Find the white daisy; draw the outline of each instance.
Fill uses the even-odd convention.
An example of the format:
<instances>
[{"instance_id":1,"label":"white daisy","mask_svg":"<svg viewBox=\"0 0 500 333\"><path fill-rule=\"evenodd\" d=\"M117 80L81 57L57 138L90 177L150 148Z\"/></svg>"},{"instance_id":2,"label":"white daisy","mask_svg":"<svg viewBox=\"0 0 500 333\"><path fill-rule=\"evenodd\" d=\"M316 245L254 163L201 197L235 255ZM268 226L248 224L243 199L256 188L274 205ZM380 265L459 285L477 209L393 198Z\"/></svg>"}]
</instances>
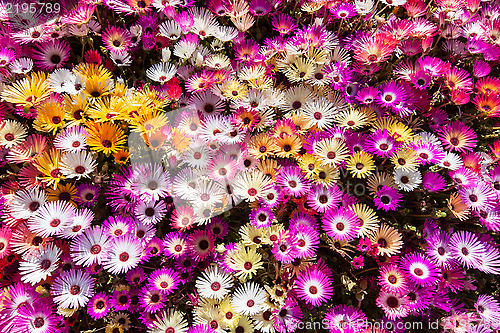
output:
<instances>
[{"instance_id":1,"label":"white daisy","mask_svg":"<svg viewBox=\"0 0 500 333\"><path fill-rule=\"evenodd\" d=\"M396 169L393 176L395 182L399 188L405 191L411 191L418 187L422 182L422 178L421 174L418 170L414 170Z\"/></svg>"},{"instance_id":2,"label":"white daisy","mask_svg":"<svg viewBox=\"0 0 500 333\"><path fill-rule=\"evenodd\" d=\"M177 197L182 199L187 200L194 195L196 195L198 186L198 180L201 176L196 169L184 168L176 175L173 181L173 194Z\"/></svg>"},{"instance_id":3,"label":"white daisy","mask_svg":"<svg viewBox=\"0 0 500 333\"><path fill-rule=\"evenodd\" d=\"M108 255L103 264L104 268L109 272L113 274L117 274L124 273L137 266L140 261L143 249L136 237L127 234L126 236L114 239L110 246L108 253Z\"/></svg>"},{"instance_id":4,"label":"white daisy","mask_svg":"<svg viewBox=\"0 0 500 333\"><path fill-rule=\"evenodd\" d=\"M82 234L86 230L87 230L94 218L94 214L93 211L87 208L83 208L76 211L75 215L72 220L71 224L65 229L60 233L67 238L73 238L78 236Z\"/></svg>"},{"instance_id":5,"label":"white daisy","mask_svg":"<svg viewBox=\"0 0 500 333\"><path fill-rule=\"evenodd\" d=\"M173 20L167 20L163 22L162 22L159 27L159 35L167 38L171 40L176 40L181 36L182 32L181 27Z\"/></svg>"},{"instance_id":6,"label":"white daisy","mask_svg":"<svg viewBox=\"0 0 500 333\"><path fill-rule=\"evenodd\" d=\"M46 203L46 196L45 191L41 190L35 188L31 190L22 190L18 191L14 194L9 206L9 212L14 218L19 219L30 219L38 209Z\"/></svg>"},{"instance_id":7,"label":"white daisy","mask_svg":"<svg viewBox=\"0 0 500 333\"><path fill-rule=\"evenodd\" d=\"M114 64L115 64L119 67L125 66L129 66L132 62L132 58L130 54L127 52L110 52L110 57Z\"/></svg>"},{"instance_id":8,"label":"white daisy","mask_svg":"<svg viewBox=\"0 0 500 333\"><path fill-rule=\"evenodd\" d=\"M198 182L197 190L195 196L194 191L188 198L194 206L207 206L211 207L222 200L224 193L223 189L220 184L214 181L210 180L203 180Z\"/></svg>"},{"instance_id":9,"label":"white daisy","mask_svg":"<svg viewBox=\"0 0 500 333\"><path fill-rule=\"evenodd\" d=\"M0 146L7 148L11 148L17 145L23 141L27 137L28 133L25 127L19 122L12 120L6 120L0 123Z\"/></svg>"},{"instance_id":10,"label":"white daisy","mask_svg":"<svg viewBox=\"0 0 500 333\"><path fill-rule=\"evenodd\" d=\"M51 87L55 92L60 93L72 93L75 91L74 86L76 82L77 76L73 72L68 69L64 68L59 68L50 73L48 77L48 81Z\"/></svg>"},{"instance_id":11,"label":"white daisy","mask_svg":"<svg viewBox=\"0 0 500 333\"><path fill-rule=\"evenodd\" d=\"M219 270L218 266L211 266L205 270L201 276L197 279L196 283L196 287L199 293L202 297L220 299L224 298L225 295L229 293L233 285L232 276Z\"/></svg>"},{"instance_id":12,"label":"white daisy","mask_svg":"<svg viewBox=\"0 0 500 333\"><path fill-rule=\"evenodd\" d=\"M152 200L157 201L162 197L167 196L170 188L170 184L169 179L168 172L163 170L162 166L157 164L148 164L141 175L135 179L132 188L133 191L137 191L144 201L148 201Z\"/></svg>"},{"instance_id":13,"label":"white daisy","mask_svg":"<svg viewBox=\"0 0 500 333\"><path fill-rule=\"evenodd\" d=\"M80 270L71 270L66 272L62 272L59 276L55 278L50 290L51 294L54 298L54 301L64 308L72 308L74 309L85 306L94 293L94 280L88 273Z\"/></svg>"},{"instance_id":14,"label":"white daisy","mask_svg":"<svg viewBox=\"0 0 500 333\"><path fill-rule=\"evenodd\" d=\"M233 193L237 196L247 201L252 202L260 199L265 198L270 187L271 180L265 176L262 172L258 171L250 172L243 172L238 175L234 182L233 189Z\"/></svg>"},{"instance_id":15,"label":"white daisy","mask_svg":"<svg viewBox=\"0 0 500 333\"><path fill-rule=\"evenodd\" d=\"M33 217L33 219L28 222L29 229L42 237L46 237L54 235L59 235L69 224L70 226L72 220L75 215L75 209L73 205L67 202L60 201L47 202L46 204L38 209Z\"/></svg>"},{"instance_id":16,"label":"white daisy","mask_svg":"<svg viewBox=\"0 0 500 333\"><path fill-rule=\"evenodd\" d=\"M163 333L167 332L178 333L185 333L188 329L188 324L187 320L183 317L181 313L173 309L169 309L161 312L156 316L157 320L153 322L153 326L147 331L150 333Z\"/></svg>"},{"instance_id":17,"label":"white daisy","mask_svg":"<svg viewBox=\"0 0 500 333\"><path fill-rule=\"evenodd\" d=\"M166 211L166 207L164 201L158 201L152 200L147 202L142 201L138 203L135 207L134 212L135 216L141 221L147 224L155 224L159 222L165 215Z\"/></svg>"},{"instance_id":18,"label":"white daisy","mask_svg":"<svg viewBox=\"0 0 500 333\"><path fill-rule=\"evenodd\" d=\"M217 31L215 32L214 36L219 40L223 42L227 42L232 40L238 35L239 31L233 27L229 26L219 26Z\"/></svg>"},{"instance_id":19,"label":"white daisy","mask_svg":"<svg viewBox=\"0 0 500 333\"><path fill-rule=\"evenodd\" d=\"M194 104L197 110L201 112L205 115L215 114L224 111L225 104L218 96L209 91L201 91L203 92L198 92L192 95L190 99L190 103Z\"/></svg>"},{"instance_id":20,"label":"white daisy","mask_svg":"<svg viewBox=\"0 0 500 333\"><path fill-rule=\"evenodd\" d=\"M449 152L445 151L445 156L443 160L439 163L439 166L444 167L451 170L456 170L464 165L461 157L457 154L452 152Z\"/></svg>"},{"instance_id":21,"label":"white daisy","mask_svg":"<svg viewBox=\"0 0 500 333\"><path fill-rule=\"evenodd\" d=\"M205 169L208 165L208 164L212 157L213 152L209 150L205 143L198 141L191 145L187 151L183 154L183 158L185 162L189 164L192 168Z\"/></svg>"},{"instance_id":22,"label":"white daisy","mask_svg":"<svg viewBox=\"0 0 500 333\"><path fill-rule=\"evenodd\" d=\"M71 256L76 264L88 267L95 263L101 264L107 256L107 250L109 246L108 237L103 231L101 227L96 226L89 229L85 230L83 234L77 236L71 243L70 250L71 248Z\"/></svg>"},{"instance_id":23,"label":"white daisy","mask_svg":"<svg viewBox=\"0 0 500 333\"><path fill-rule=\"evenodd\" d=\"M241 314L246 315L254 315L264 310L266 306L265 303L267 299L267 295L266 291L262 289L259 285L254 282L246 282L238 287L235 291L232 297L231 303L235 311Z\"/></svg>"},{"instance_id":24,"label":"white daisy","mask_svg":"<svg viewBox=\"0 0 500 333\"><path fill-rule=\"evenodd\" d=\"M51 275L58 267L58 262L60 257L61 251L54 243L49 243L46 247L37 249L33 253L23 257L23 260L19 264L19 269L21 276L21 281L28 283L35 284Z\"/></svg>"},{"instance_id":25,"label":"white daisy","mask_svg":"<svg viewBox=\"0 0 500 333\"><path fill-rule=\"evenodd\" d=\"M170 63L160 62L150 67L146 72L147 77L154 81L161 82L166 82L173 78L177 71L176 67L172 64Z\"/></svg>"},{"instance_id":26,"label":"white daisy","mask_svg":"<svg viewBox=\"0 0 500 333\"><path fill-rule=\"evenodd\" d=\"M14 60L9 66L10 69L13 73L18 74L25 74L31 71L33 67L33 60L29 58L24 57Z\"/></svg>"},{"instance_id":27,"label":"white daisy","mask_svg":"<svg viewBox=\"0 0 500 333\"><path fill-rule=\"evenodd\" d=\"M316 125L320 129L324 130L325 129L331 128L337 115L339 112L335 106L328 99L324 98L314 98L306 103L303 109L303 114L305 119L309 121L311 125Z\"/></svg>"},{"instance_id":28,"label":"white daisy","mask_svg":"<svg viewBox=\"0 0 500 333\"><path fill-rule=\"evenodd\" d=\"M88 152L84 151L79 151L81 152L67 153L63 155L59 164L60 171L68 178L74 178L79 179L83 177L87 177L95 170L96 166L96 162Z\"/></svg>"},{"instance_id":29,"label":"white daisy","mask_svg":"<svg viewBox=\"0 0 500 333\"><path fill-rule=\"evenodd\" d=\"M78 152L86 149L86 138L88 131L85 127L81 126L75 126L71 127L64 128L60 133L58 133L55 137L53 141L55 147L65 152Z\"/></svg>"}]
</instances>

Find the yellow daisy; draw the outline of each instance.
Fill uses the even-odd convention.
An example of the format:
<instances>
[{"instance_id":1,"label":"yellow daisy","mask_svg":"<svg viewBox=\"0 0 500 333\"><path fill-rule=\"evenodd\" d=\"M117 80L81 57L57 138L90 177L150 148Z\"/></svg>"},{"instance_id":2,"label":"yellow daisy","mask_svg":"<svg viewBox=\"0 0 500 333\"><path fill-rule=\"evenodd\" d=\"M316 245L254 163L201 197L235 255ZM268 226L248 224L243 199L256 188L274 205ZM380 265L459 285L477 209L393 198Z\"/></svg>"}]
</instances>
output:
<instances>
[{"instance_id":1,"label":"yellow daisy","mask_svg":"<svg viewBox=\"0 0 500 333\"><path fill-rule=\"evenodd\" d=\"M369 176L375 168L373 157L369 154L363 151L359 151L351 155L347 163L347 168L355 178L365 178Z\"/></svg>"},{"instance_id":2,"label":"yellow daisy","mask_svg":"<svg viewBox=\"0 0 500 333\"><path fill-rule=\"evenodd\" d=\"M89 123L89 132L87 136L87 143L92 150L99 152L104 152L107 156L111 153L115 153L123 149L126 142L127 138L123 131L118 126L108 123Z\"/></svg>"}]
</instances>

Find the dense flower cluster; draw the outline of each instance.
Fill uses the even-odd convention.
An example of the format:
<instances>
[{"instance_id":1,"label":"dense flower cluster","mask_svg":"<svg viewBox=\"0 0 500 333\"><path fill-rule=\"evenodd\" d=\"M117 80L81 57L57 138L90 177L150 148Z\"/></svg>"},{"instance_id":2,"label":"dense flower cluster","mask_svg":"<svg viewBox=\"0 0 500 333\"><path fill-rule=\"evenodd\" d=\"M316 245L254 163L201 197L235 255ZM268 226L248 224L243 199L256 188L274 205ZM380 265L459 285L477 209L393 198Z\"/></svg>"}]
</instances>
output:
<instances>
[{"instance_id":1,"label":"dense flower cluster","mask_svg":"<svg viewBox=\"0 0 500 333\"><path fill-rule=\"evenodd\" d=\"M195 333L299 332L313 322L332 333L372 332L371 321L389 323L376 329L378 333L405 332L405 322L438 322L443 331L488 333L500 328L500 304L498 298L500 207L500 78L500 3L475 0L313 0L293 1L271 0L76 0L33 8L0 1L0 222L0 329L2 333L108 332Z\"/></svg>"}]
</instances>

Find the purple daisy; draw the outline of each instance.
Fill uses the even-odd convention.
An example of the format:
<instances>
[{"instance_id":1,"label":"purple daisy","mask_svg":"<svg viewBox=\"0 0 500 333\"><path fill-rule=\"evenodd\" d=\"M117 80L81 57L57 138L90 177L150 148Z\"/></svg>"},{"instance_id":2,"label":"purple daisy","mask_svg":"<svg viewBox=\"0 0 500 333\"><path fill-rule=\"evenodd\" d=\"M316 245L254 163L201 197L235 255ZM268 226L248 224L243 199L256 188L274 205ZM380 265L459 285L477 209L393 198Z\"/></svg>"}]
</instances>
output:
<instances>
[{"instance_id":1,"label":"purple daisy","mask_svg":"<svg viewBox=\"0 0 500 333\"><path fill-rule=\"evenodd\" d=\"M287 233L282 235L273 245L272 252L278 261L285 263L289 263L293 261L297 257L299 250L297 249L298 241L295 235L291 233Z\"/></svg>"},{"instance_id":2,"label":"purple daisy","mask_svg":"<svg viewBox=\"0 0 500 333\"><path fill-rule=\"evenodd\" d=\"M58 321L55 310L54 304L49 299L39 299L31 304L26 302L24 306L20 306L14 320L14 327L16 328L16 332L24 332L51 333L59 332L58 325L57 326Z\"/></svg>"},{"instance_id":3,"label":"purple daisy","mask_svg":"<svg viewBox=\"0 0 500 333\"><path fill-rule=\"evenodd\" d=\"M339 208L327 211L324 215L323 220L323 228L328 235L336 240L345 241L349 241L354 239L357 235L360 229L361 225L360 221L356 214L349 210L339 207Z\"/></svg>"},{"instance_id":4,"label":"purple daisy","mask_svg":"<svg viewBox=\"0 0 500 333\"><path fill-rule=\"evenodd\" d=\"M449 171L449 176L451 177L455 184L459 185L463 187L470 187L479 182L480 181L478 175L475 173L470 169L466 167L460 167L455 170L453 170Z\"/></svg>"},{"instance_id":5,"label":"purple daisy","mask_svg":"<svg viewBox=\"0 0 500 333\"><path fill-rule=\"evenodd\" d=\"M381 291L378 298L376 299L376 303L384 312L386 316L390 319L404 318L408 315L410 311L410 307L407 305L408 301L408 296L400 296L396 294L392 293L388 293L383 291Z\"/></svg>"},{"instance_id":6,"label":"purple daisy","mask_svg":"<svg viewBox=\"0 0 500 333\"><path fill-rule=\"evenodd\" d=\"M211 223L205 227L218 239L223 239L228 233L229 228L229 224L225 221L220 216L216 216L211 219Z\"/></svg>"},{"instance_id":7,"label":"purple daisy","mask_svg":"<svg viewBox=\"0 0 500 333\"><path fill-rule=\"evenodd\" d=\"M165 255L171 258L178 258L187 252L186 235L180 232L172 232L165 235L164 240L164 251Z\"/></svg>"},{"instance_id":8,"label":"purple daisy","mask_svg":"<svg viewBox=\"0 0 500 333\"><path fill-rule=\"evenodd\" d=\"M306 228L311 228L315 230L319 230L318 224L314 216L310 215L300 212L294 214L290 220L290 226L291 230L293 228L298 229L299 226L302 225L306 226Z\"/></svg>"},{"instance_id":9,"label":"purple daisy","mask_svg":"<svg viewBox=\"0 0 500 333\"><path fill-rule=\"evenodd\" d=\"M431 301L435 294L435 287L430 287L418 288L417 286L413 286L408 290L407 294L408 298L408 302L407 304L410 308L410 313L413 315L417 315L428 309L431 303Z\"/></svg>"},{"instance_id":10,"label":"purple daisy","mask_svg":"<svg viewBox=\"0 0 500 333\"><path fill-rule=\"evenodd\" d=\"M252 209L252 210L249 217L250 219L250 223L255 227L258 229L264 229L271 225L271 224L275 219L275 217L271 209L263 205L262 205Z\"/></svg>"},{"instance_id":11,"label":"purple daisy","mask_svg":"<svg viewBox=\"0 0 500 333\"><path fill-rule=\"evenodd\" d=\"M300 307L297 302L293 297L289 296L281 307L272 309L272 317L277 331L281 333L294 332L302 322L303 314Z\"/></svg>"},{"instance_id":12,"label":"purple daisy","mask_svg":"<svg viewBox=\"0 0 500 333\"><path fill-rule=\"evenodd\" d=\"M114 215L116 216L111 216L105 220L102 224L103 232L111 238L119 237L123 237L124 235L129 234L132 230L134 221L129 217Z\"/></svg>"},{"instance_id":13,"label":"purple daisy","mask_svg":"<svg viewBox=\"0 0 500 333\"><path fill-rule=\"evenodd\" d=\"M126 277L127 282L133 287L140 287L142 284L146 279L146 275L143 269L139 267L137 267L127 272Z\"/></svg>"},{"instance_id":14,"label":"purple daisy","mask_svg":"<svg viewBox=\"0 0 500 333\"><path fill-rule=\"evenodd\" d=\"M210 233L205 230L198 230L191 234L187 240L188 248L190 254L195 261L200 261L209 256L215 248L214 243L214 238Z\"/></svg>"},{"instance_id":15,"label":"purple daisy","mask_svg":"<svg viewBox=\"0 0 500 333\"><path fill-rule=\"evenodd\" d=\"M436 284L440 277L440 271L434 262L432 262L429 258L422 254L414 252L406 255L400 259L401 261L401 268L406 272L408 277L410 281L420 286L424 287L428 287Z\"/></svg>"},{"instance_id":16,"label":"purple daisy","mask_svg":"<svg viewBox=\"0 0 500 333\"><path fill-rule=\"evenodd\" d=\"M470 127L465 125L459 121L456 121L451 123L447 124L443 127L440 127L437 133L443 144L445 149L459 152L472 151L472 149L476 147L477 143L477 136L474 130Z\"/></svg>"},{"instance_id":17,"label":"purple daisy","mask_svg":"<svg viewBox=\"0 0 500 333\"><path fill-rule=\"evenodd\" d=\"M376 102L380 105L388 108L392 108L397 106L404 102L408 98L407 91L405 91L405 86L398 82L384 82L380 87L380 93L376 100Z\"/></svg>"},{"instance_id":18,"label":"purple daisy","mask_svg":"<svg viewBox=\"0 0 500 333\"><path fill-rule=\"evenodd\" d=\"M423 178L422 185L427 191L434 193L439 192L446 188L446 183L444 178L439 174L435 172L427 172L424 176Z\"/></svg>"},{"instance_id":19,"label":"purple daisy","mask_svg":"<svg viewBox=\"0 0 500 333\"><path fill-rule=\"evenodd\" d=\"M94 185L90 183L84 183L77 186L77 192L75 198L75 202L84 205L88 207L93 207L97 201L98 197L99 197L100 187L96 185Z\"/></svg>"},{"instance_id":20,"label":"purple daisy","mask_svg":"<svg viewBox=\"0 0 500 333\"><path fill-rule=\"evenodd\" d=\"M490 295L479 295L478 299L474 306L479 316L483 322L483 324L493 324L497 325L500 321L500 305L498 301L494 297Z\"/></svg>"},{"instance_id":21,"label":"purple daisy","mask_svg":"<svg viewBox=\"0 0 500 333\"><path fill-rule=\"evenodd\" d=\"M402 202L403 195L393 188L386 186L382 186L376 193L374 199L374 203L377 209L381 209L385 211L394 210L400 207L400 203Z\"/></svg>"},{"instance_id":22,"label":"purple daisy","mask_svg":"<svg viewBox=\"0 0 500 333\"><path fill-rule=\"evenodd\" d=\"M110 297L104 292L100 292L95 295L88 303L87 313L95 320L100 319L106 316L110 309Z\"/></svg>"},{"instance_id":23,"label":"purple daisy","mask_svg":"<svg viewBox=\"0 0 500 333\"><path fill-rule=\"evenodd\" d=\"M145 312L155 312L159 310L164 307L168 299L164 293L157 289L152 289L147 286L145 286L140 289L140 296L139 303L140 307L144 309Z\"/></svg>"},{"instance_id":24,"label":"purple daisy","mask_svg":"<svg viewBox=\"0 0 500 333\"><path fill-rule=\"evenodd\" d=\"M33 52L33 57L35 60L35 64L44 70L48 71L52 70L56 68L61 68L68 59L69 59L71 50L69 44L65 40L61 39L55 39L40 45L40 49Z\"/></svg>"},{"instance_id":25,"label":"purple daisy","mask_svg":"<svg viewBox=\"0 0 500 333\"><path fill-rule=\"evenodd\" d=\"M117 311L126 311L129 309L130 305L130 297L129 293L127 289L123 289L119 290L114 290L110 299L110 303L113 309Z\"/></svg>"},{"instance_id":26,"label":"purple daisy","mask_svg":"<svg viewBox=\"0 0 500 333\"><path fill-rule=\"evenodd\" d=\"M451 236L450 234L440 230L439 230L427 237L427 243L426 254L439 265L442 267L448 267L456 263L456 259L453 256L451 251L450 240Z\"/></svg>"}]
</instances>

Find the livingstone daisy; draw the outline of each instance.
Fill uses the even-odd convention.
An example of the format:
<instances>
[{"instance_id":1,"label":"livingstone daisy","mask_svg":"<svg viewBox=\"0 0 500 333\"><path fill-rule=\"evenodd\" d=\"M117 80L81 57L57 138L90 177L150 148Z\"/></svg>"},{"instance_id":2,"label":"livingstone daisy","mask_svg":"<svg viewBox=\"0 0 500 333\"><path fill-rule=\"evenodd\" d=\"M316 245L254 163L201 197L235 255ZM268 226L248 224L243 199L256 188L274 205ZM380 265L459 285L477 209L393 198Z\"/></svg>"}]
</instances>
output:
<instances>
[{"instance_id":1,"label":"livingstone daisy","mask_svg":"<svg viewBox=\"0 0 500 333\"><path fill-rule=\"evenodd\" d=\"M58 303L60 306L68 308L76 308L85 306L94 293L94 281L87 272L75 270L61 273L54 281L51 290L51 294L54 298L54 301Z\"/></svg>"},{"instance_id":2,"label":"livingstone daisy","mask_svg":"<svg viewBox=\"0 0 500 333\"><path fill-rule=\"evenodd\" d=\"M341 208L337 208L326 212L323 218L323 227L328 236L338 240L343 240L347 241L351 240L355 238L360 228L360 222L356 215L352 211Z\"/></svg>"},{"instance_id":3,"label":"livingstone daisy","mask_svg":"<svg viewBox=\"0 0 500 333\"><path fill-rule=\"evenodd\" d=\"M265 302L267 297L267 293L255 282L246 282L238 287L234 292L231 301L231 303L236 312L240 313L244 315L254 315L260 312L265 309Z\"/></svg>"},{"instance_id":4,"label":"livingstone daisy","mask_svg":"<svg viewBox=\"0 0 500 333\"><path fill-rule=\"evenodd\" d=\"M401 260L401 268L406 272L408 277L410 281L420 286L424 287L428 287L434 285L438 282L440 275L440 271L434 262L430 259L424 255L419 253L411 253L404 256Z\"/></svg>"},{"instance_id":5,"label":"livingstone daisy","mask_svg":"<svg viewBox=\"0 0 500 333\"><path fill-rule=\"evenodd\" d=\"M231 287L233 286L233 282L230 275L221 271L215 266L211 266L203 272L196 282L196 287L198 291L202 297L219 299L223 299L230 291Z\"/></svg>"},{"instance_id":6,"label":"livingstone daisy","mask_svg":"<svg viewBox=\"0 0 500 333\"><path fill-rule=\"evenodd\" d=\"M103 267L110 272L115 274L118 273L124 273L137 266L140 260L142 248L137 239L128 235L123 237L115 238L110 245L108 250L108 254L103 263Z\"/></svg>"},{"instance_id":7,"label":"livingstone daisy","mask_svg":"<svg viewBox=\"0 0 500 333\"><path fill-rule=\"evenodd\" d=\"M303 272L298 276L294 287L297 292L299 298L303 300L308 304L315 306L318 306L330 299L333 293L333 286L332 288L333 279L323 271L308 270Z\"/></svg>"}]
</instances>

